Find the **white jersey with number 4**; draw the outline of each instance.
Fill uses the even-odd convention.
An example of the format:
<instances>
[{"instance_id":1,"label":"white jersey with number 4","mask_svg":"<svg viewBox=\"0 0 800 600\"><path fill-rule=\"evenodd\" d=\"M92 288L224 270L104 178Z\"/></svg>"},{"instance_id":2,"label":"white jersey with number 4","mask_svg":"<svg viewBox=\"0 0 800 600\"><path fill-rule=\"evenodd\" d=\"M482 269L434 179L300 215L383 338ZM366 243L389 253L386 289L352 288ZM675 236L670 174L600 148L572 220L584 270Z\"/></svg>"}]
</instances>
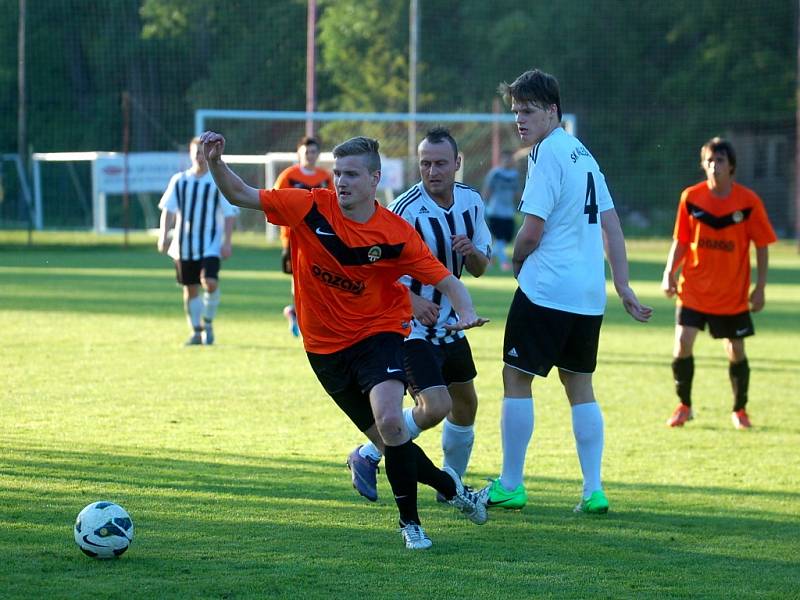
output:
<instances>
[{"instance_id":1,"label":"white jersey with number 4","mask_svg":"<svg viewBox=\"0 0 800 600\"><path fill-rule=\"evenodd\" d=\"M530 301L540 306L585 315L603 315L606 303L603 235L601 227L601 213L614 207L605 179L596 161L579 140L558 127L534 147L528 159L527 177L520 205L521 212L539 217L546 222L539 246L526 258L518 278L519 285Z\"/></svg>"}]
</instances>

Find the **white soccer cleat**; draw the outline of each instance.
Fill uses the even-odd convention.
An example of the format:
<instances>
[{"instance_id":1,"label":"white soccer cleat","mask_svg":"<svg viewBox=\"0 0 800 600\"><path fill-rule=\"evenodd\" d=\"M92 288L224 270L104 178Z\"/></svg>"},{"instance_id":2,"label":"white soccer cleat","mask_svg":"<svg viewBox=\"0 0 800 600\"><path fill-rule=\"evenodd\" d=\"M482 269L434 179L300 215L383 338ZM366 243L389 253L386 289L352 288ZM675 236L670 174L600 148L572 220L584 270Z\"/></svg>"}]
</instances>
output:
<instances>
[{"instance_id":1,"label":"white soccer cleat","mask_svg":"<svg viewBox=\"0 0 800 600\"><path fill-rule=\"evenodd\" d=\"M400 530L404 542L407 549L415 550L426 549L432 547L432 542L419 524L412 522L404 526L401 525Z\"/></svg>"},{"instance_id":2,"label":"white soccer cleat","mask_svg":"<svg viewBox=\"0 0 800 600\"><path fill-rule=\"evenodd\" d=\"M458 474L452 468L445 466L442 470L448 474L454 481L456 488L456 495L447 502L458 510L467 518L475 524L483 524L488 520L488 515L486 507L479 497L479 492L470 491L465 488Z\"/></svg>"}]
</instances>

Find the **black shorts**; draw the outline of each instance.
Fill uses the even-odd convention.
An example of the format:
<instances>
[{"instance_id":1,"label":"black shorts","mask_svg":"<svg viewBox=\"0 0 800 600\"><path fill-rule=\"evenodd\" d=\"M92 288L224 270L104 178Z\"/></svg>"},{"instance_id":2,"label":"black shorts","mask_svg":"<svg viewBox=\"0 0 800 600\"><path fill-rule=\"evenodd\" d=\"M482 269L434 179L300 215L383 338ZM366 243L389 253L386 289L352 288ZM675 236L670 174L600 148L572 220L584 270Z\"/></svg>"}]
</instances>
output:
<instances>
[{"instance_id":1,"label":"black shorts","mask_svg":"<svg viewBox=\"0 0 800 600\"><path fill-rule=\"evenodd\" d=\"M185 286L192 285L196 285L201 283L201 273L205 279L218 279L221 264L220 257L205 257L201 260L194 261L182 260L174 260L176 275L176 279L178 283Z\"/></svg>"},{"instance_id":2,"label":"black shorts","mask_svg":"<svg viewBox=\"0 0 800 600\"><path fill-rule=\"evenodd\" d=\"M514 235L514 230L515 224L513 218L497 217L487 217L487 224L493 238L507 242L511 241Z\"/></svg>"},{"instance_id":3,"label":"black shorts","mask_svg":"<svg viewBox=\"0 0 800 600\"><path fill-rule=\"evenodd\" d=\"M405 386L406 380L402 356L404 336L397 333L379 333L364 339L342 350L328 354L307 353L310 364L318 379L326 391L362 433L375 423L369 399L369 392L375 386L387 380L400 380Z\"/></svg>"},{"instance_id":4,"label":"black shorts","mask_svg":"<svg viewBox=\"0 0 800 600\"><path fill-rule=\"evenodd\" d=\"M711 336L716 339L734 339L747 337L755 334L753 322L749 311L732 315L715 315L701 312L679 304L676 308L676 321L679 325L693 327L704 331L707 322Z\"/></svg>"},{"instance_id":5,"label":"black shorts","mask_svg":"<svg viewBox=\"0 0 800 600\"><path fill-rule=\"evenodd\" d=\"M404 364L409 387L415 395L429 388L437 386L448 386L452 383L466 383L473 380L477 374L469 343L465 337L450 343L434 344L422 339L413 339L405 341L403 349Z\"/></svg>"},{"instance_id":6,"label":"black shorts","mask_svg":"<svg viewBox=\"0 0 800 600\"><path fill-rule=\"evenodd\" d=\"M593 373L596 367L599 336L603 315L582 315L539 306L531 302L519 287L513 299L506 322L503 353L503 362L529 374L546 376L553 366L576 373Z\"/></svg>"}]
</instances>

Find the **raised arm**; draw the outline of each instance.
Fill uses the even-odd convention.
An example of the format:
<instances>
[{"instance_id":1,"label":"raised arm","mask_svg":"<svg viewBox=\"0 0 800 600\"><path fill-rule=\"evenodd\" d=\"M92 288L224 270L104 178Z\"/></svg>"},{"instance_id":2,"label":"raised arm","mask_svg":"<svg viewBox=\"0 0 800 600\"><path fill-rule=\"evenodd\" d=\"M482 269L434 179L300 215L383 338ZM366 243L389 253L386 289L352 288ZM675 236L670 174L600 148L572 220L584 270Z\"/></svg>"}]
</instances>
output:
<instances>
[{"instance_id":1,"label":"raised arm","mask_svg":"<svg viewBox=\"0 0 800 600\"><path fill-rule=\"evenodd\" d=\"M614 208L601 212L601 223L606 240L606 250L607 258L611 268L615 289L621 300L626 311L637 321L645 322L649 320L652 314L652 308L641 304L629 284L629 272L624 237L619 219Z\"/></svg>"},{"instance_id":2,"label":"raised arm","mask_svg":"<svg viewBox=\"0 0 800 600\"><path fill-rule=\"evenodd\" d=\"M213 178L220 191L230 203L242 207L261 211L261 207L258 190L248 185L226 165L222 159L226 139L218 133L207 131L200 137L200 141L203 145L203 152Z\"/></svg>"}]
</instances>

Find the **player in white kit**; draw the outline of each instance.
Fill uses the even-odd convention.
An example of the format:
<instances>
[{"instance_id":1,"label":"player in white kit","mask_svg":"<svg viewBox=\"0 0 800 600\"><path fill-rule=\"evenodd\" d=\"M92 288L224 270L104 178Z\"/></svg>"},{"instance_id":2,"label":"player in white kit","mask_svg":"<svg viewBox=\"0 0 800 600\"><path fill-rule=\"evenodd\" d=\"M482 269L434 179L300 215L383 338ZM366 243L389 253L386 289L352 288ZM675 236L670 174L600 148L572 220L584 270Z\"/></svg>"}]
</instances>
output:
<instances>
[{"instance_id":1,"label":"player in white kit","mask_svg":"<svg viewBox=\"0 0 800 600\"><path fill-rule=\"evenodd\" d=\"M601 483L601 466L604 438L603 418L592 388L592 374L595 370L599 333L606 302L604 267L604 240L616 290L627 312L636 320L646 322L653 311L640 303L629 285L627 257L621 226L603 175L596 161L583 144L561 127L562 115L558 82L553 76L535 69L522 74L511 84L501 84L500 90L514 114L522 143L533 146L528 161L528 171L520 207L524 220L514 244L512 267L519 286L510 307L506 324L503 355L504 396L501 417L503 460L501 476L480 492L486 506L520 509L528 502L523 480L525 457L534 426L532 384L535 375L546 376L555 365L572 409L573 432L583 477L583 492L575 512L606 513L609 505Z\"/></svg>"}]
</instances>

